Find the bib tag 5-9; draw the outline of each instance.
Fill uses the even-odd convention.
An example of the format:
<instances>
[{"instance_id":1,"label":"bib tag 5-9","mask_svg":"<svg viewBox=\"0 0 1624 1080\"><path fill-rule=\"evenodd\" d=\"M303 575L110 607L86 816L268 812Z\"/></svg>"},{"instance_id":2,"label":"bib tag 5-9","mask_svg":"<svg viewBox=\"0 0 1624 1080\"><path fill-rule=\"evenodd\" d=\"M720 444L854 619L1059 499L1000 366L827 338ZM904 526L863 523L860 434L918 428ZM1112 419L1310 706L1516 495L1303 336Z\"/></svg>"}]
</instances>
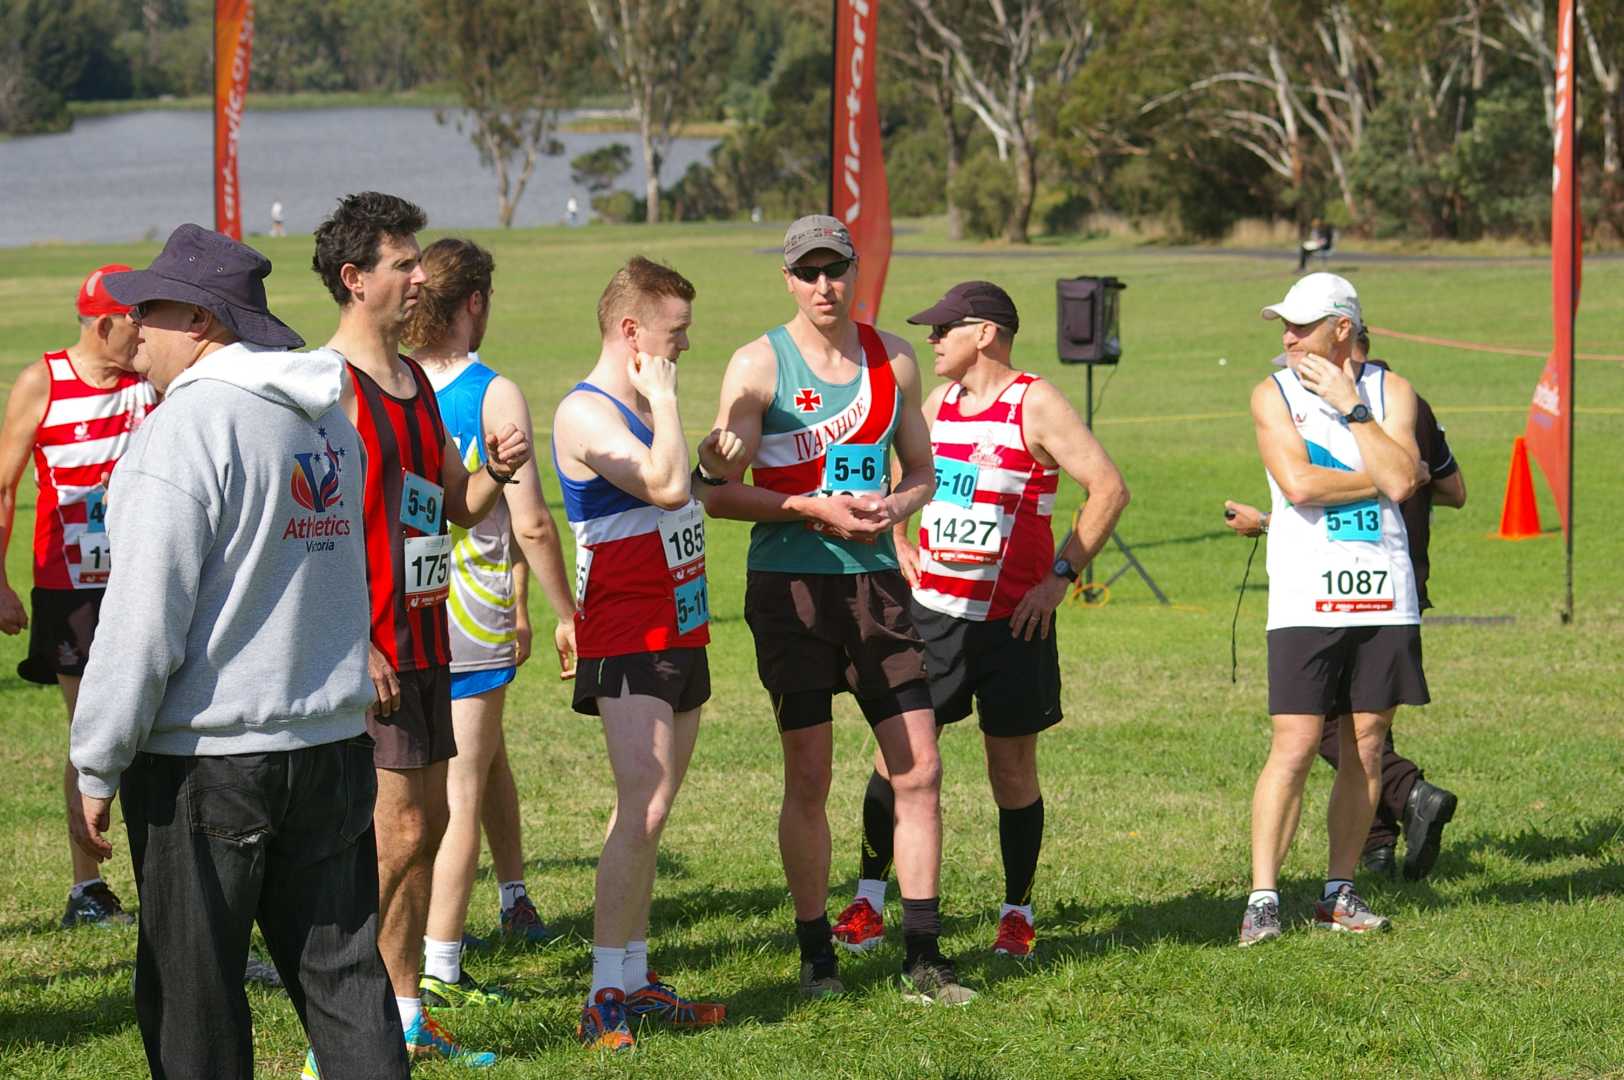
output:
<instances>
[{"instance_id":1,"label":"bib tag 5-9","mask_svg":"<svg viewBox=\"0 0 1624 1080\"><path fill-rule=\"evenodd\" d=\"M436 534L440 532L443 509L443 488L408 470L403 470L399 520L404 524L426 534Z\"/></svg>"}]
</instances>

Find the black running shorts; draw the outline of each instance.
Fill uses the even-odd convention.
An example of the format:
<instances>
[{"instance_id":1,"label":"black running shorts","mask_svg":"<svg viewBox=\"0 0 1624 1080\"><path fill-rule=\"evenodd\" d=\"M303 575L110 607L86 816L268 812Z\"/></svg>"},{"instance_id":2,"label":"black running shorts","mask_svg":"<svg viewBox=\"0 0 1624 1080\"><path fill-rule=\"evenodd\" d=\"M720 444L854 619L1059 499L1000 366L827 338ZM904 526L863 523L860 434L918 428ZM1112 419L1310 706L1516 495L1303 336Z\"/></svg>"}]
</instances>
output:
<instances>
[{"instance_id":1,"label":"black running shorts","mask_svg":"<svg viewBox=\"0 0 1624 1080\"><path fill-rule=\"evenodd\" d=\"M1297 714L1323 716L1382 712L1400 705L1426 705L1430 700L1422 664L1420 626L1288 627L1268 631L1269 711L1271 715Z\"/></svg>"},{"instance_id":2,"label":"black running shorts","mask_svg":"<svg viewBox=\"0 0 1624 1080\"><path fill-rule=\"evenodd\" d=\"M18 675L28 681L44 685L57 685L58 676L79 677L83 675L99 617L99 611L105 592L104 588L72 589L32 588L28 654L17 666Z\"/></svg>"},{"instance_id":3,"label":"black running shorts","mask_svg":"<svg viewBox=\"0 0 1624 1080\"><path fill-rule=\"evenodd\" d=\"M417 769L454 757L457 752L452 721L450 692L451 674L448 664L436 667L397 673L401 696L399 708L386 718L368 714L367 728L374 741L374 765L379 768L398 770Z\"/></svg>"},{"instance_id":4,"label":"black running shorts","mask_svg":"<svg viewBox=\"0 0 1624 1080\"><path fill-rule=\"evenodd\" d=\"M969 716L973 703L983 732L992 737L1032 736L1058 723L1062 718L1057 638L1057 627L1052 624L1047 639L1034 635L1031 640L1010 636L1010 620L974 621L938 613L911 600L911 617L923 640L932 699L938 724L952 723Z\"/></svg>"},{"instance_id":5,"label":"black running shorts","mask_svg":"<svg viewBox=\"0 0 1624 1080\"><path fill-rule=\"evenodd\" d=\"M702 647L685 647L600 658L578 659L573 704L575 711L587 715L600 715L598 699L635 695L655 697L669 704L675 714L698 709L710 698L711 690L707 651Z\"/></svg>"}]
</instances>

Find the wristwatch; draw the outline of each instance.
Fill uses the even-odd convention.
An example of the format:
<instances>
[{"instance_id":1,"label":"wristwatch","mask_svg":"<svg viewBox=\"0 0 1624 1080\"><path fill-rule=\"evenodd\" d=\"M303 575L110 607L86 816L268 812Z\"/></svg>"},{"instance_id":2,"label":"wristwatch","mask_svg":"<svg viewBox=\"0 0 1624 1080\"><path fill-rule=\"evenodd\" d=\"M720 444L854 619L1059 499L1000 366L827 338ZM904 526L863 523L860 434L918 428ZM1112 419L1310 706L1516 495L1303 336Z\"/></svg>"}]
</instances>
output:
<instances>
[{"instance_id":1,"label":"wristwatch","mask_svg":"<svg viewBox=\"0 0 1624 1080\"><path fill-rule=\"evenodd\" d=\"M710 486L724 486L727 482L725 477L712 476L706 472L702 464L696 464L693 473L693 477L701 483Z\"/></svg>"},{"instance_id":2,"label":"wristwatch","mask_svg":"<svg viewBox=\"0 0 1624 1080\"><path fill-rule=\"evenodd\" d=\"M510 475L505 477L497 473L491 465L487 462L486 469L489 476L500 485L511 485L519 483L519 479L514 475Z\"/></svg>"},{"instance_id":3,"label":"wristwatch","mask_svg":"<svg viewBox=\"0 0 1624 1080\"><path fill-rule=\"evenodd\" d=\"M1361 402L1354 407L1350 412L1341 417L1345 423L1359 423L1370 422L1374 417L1368 406Z\"/></svg>"},{"instance_id":4,"label":"wristwatch","mask_svg":"<svg viewBox=\"0 0 1624 1080\"><path fill-rule=\"evenodd\" d=\"M1055 559L1052 568L1052 573L1074 583L1079 575L1079 571L1063 556Z\"/></svg>"}]
</instances>

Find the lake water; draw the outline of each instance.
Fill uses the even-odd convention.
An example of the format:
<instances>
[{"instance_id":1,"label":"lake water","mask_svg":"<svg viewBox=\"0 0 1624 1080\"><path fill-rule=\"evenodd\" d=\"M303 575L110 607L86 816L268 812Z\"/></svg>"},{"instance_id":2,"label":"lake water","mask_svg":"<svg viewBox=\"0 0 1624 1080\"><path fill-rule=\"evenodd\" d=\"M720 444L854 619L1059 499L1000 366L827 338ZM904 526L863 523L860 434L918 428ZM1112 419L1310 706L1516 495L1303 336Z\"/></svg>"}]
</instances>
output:
<instances>
[{"instance_id":1,"label":"lake water","mask_svg":"<svg viewBox=\"0 0 1624 1080\"><path fill-rule=\"evenodd\" d=\"M343 194L366 189L384 190L408 198L426 209L432 229L499 226L494 172L482 166L473 144L451 124L437 124L433 109L372 107L254 112L251 98L239 143L239 176L243 193L245 234L269 232L272 201L281 201L289 233L310 233ZM191 220L212 227L212 114L206 111L150 111L80 120L65 134L16 138L0 143L0 247L43 242L120 242L165 236L177 225ZM588 191L570 182L570 159L615 141L633 147L633 164L618 186L642 193L642 167L635 134L560 134L564 153L540 159L515 213L514 226L561 222L569 196L576 196L584 218L590 211ZM661 171L662 182L674 183L694 161L704 161L715 139L678 139Z\"/></svg>"}]
</instances>

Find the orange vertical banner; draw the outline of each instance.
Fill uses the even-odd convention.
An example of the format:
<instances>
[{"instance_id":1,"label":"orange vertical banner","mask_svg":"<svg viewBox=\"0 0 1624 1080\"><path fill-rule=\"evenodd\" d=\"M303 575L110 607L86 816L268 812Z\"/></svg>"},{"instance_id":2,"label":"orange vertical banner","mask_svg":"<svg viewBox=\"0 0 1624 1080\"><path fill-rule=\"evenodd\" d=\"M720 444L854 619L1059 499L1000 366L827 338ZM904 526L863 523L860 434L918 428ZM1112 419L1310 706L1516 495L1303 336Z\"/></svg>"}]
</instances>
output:
<instances>
[{"instance_id":1,"label":"orange vertical banner","mask_svg":"<svg viewBox=\"0 0 1624 1080\"><path fill-rule=\"evenodd\" d=\"M239 241L243 235L241 193L238 177L238 141L249 83L253 26L253 0L216 0L214 24L214 147L213 180L216 230Z\"/></svg>"},{"instance_id":2,"label":"orange vertical banner","mask_svg":"<svg viewBox=\"0 0 1624 1080\"><path fill-rule=\"evenodd\" d=\"M835 0L835 45L832 113L831 214L847 225L860 262L851 312L855 321L873 324L877 319L892 247L891 218L875 87L879 0Z\"/></svg>"},{"instance_id":3,"label":"orange vertical banner","mask_svg":"<svg viewBox=\"0 0 1624 1080\"><path fill-rule=\"evenodd\" d=\"M1526 428L1527 445L1553 492L1564 533L1569 542L1571 563L1574 357L1574 321L1579 300L1582 257L1577 167L1576 120L1576 92L1574 0L1560 0L1558 17L1553 174L1552 233L1553 347L1535 390Z\"/></svg>"}]
</instances>

